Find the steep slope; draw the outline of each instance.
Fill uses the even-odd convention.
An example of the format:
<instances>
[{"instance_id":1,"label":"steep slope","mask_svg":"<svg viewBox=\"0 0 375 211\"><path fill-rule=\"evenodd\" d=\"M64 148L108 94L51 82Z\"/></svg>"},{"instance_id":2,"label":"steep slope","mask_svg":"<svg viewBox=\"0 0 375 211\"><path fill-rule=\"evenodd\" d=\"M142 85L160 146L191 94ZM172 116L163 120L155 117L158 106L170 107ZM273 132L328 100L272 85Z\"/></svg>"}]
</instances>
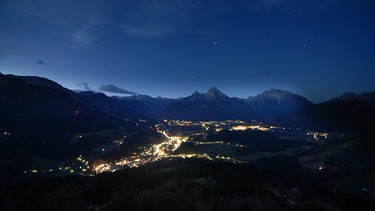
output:
<instances>
[{"instance_id":1,"label":"steep slope","mask_svg":"<svg viewBox=\"0 0 375 211\"><path fill-rule=\"evenodd\" d=\"M70 90L66 89L62 86L59 84L53 81L46 78L39 77L35 76L19 76L10 74L6 76L9 78L11 78L18 79L28 84L33 85L34 85L46 88L50 88L67 91L68 92L70 92Z\"/></svg>"},{"instance_id":2,"label":"steep slope","mask_svg":"<svg viewBox=\"0 0 375 211\"><path fill-rule=\"evenodd\" d=\"M0 74L0 108L1 106L0 115L1 119L0 126L0 131L11 131L17 134L21 134L26 135L35 134L39 137L43 134L53 136L57 136L65 134L73 134L78 132L109 128L115 126L112 120L108 118L105 114L97 111L93 111L88 107L74 97L67 91L60 86L50 82L51 86L44 84L27 82L29 78L25 78L4 75ZM41 81L48 81L46 79Z\"/></svg>"},{"instance_id":3,"label":"steep slope","mask_svg":"<svg viewBox=\"0 0 375 211\"><path fill-rule=\"evenodd\" d=\"M197 120L215 120L236 119L249 120L257 118L257 114L247 103L242 100L235 98L231 98L222 93L221 91L214 87L212 87L206 94L196 92L189 96L179 101L171 103L168 107L163 110L157 117L161 119L174 119Z\"/></svg>"}]
</instances>

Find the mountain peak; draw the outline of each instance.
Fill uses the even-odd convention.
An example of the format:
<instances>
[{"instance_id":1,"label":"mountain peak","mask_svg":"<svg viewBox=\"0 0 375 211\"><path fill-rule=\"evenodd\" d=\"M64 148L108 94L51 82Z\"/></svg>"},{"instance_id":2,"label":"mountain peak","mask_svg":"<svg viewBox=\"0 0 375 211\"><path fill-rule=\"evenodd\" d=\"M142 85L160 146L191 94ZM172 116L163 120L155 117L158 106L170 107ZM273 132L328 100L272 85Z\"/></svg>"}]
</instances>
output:
<instances>
[{"instance_id":1,"label":"mountain peak","mask_svg":"<svg viewBox=\"0 0 375 211\"><path fill-rule=\"evenodd\" d=\"M220 99L227 98L228 98L228 96L222 93L219 89L215 87L211 87L206 94L207 99L222 98Z\"/></svg>"},{"instance_id":2,"label":"mountain peak","mask_svg":"<svg viewBox=\"0 0 375 211\"><path fill-rule=\"evenodd\" d=\"M272 88L269 90L267 90L263 92L263 94L270 95L285 95L283 96L293 95L293 93L289 91L285 90L278 89Z\"/></svg>"},{"instance_id":3,"label":"mountain peak","mask_svg":"<svg viewBox=\"0 0 375 211\"><path fill-rule=\"evenodd\" d=\"M264 91L263 93L254 97L252 97L248 98L248 101L258 100L265 101L265 100L270 101L268 100L275 101L276 103L276 100L279 104L283 102L297 102L307 104L311 104L311 102L305 98L299 95L298 95L286 90L276 89L272 88L272 89Z\"/></svg>"},{"instance_id":4,"label":"mountain peak","mask_svg":"<svg viewBox=\"0 0 375 211\"><path fill-rule=\"evenodd\" d=\"M249 97L246 102L256 110L260 112L265 116L274 116L292 113L296 111L313 105L313 103L309 101L305 98L299 95L294 94L291 92L286 90L276 89L272 88L272 89L265 91L261 94L254 97Z\"/></svg>"}]
</instances>

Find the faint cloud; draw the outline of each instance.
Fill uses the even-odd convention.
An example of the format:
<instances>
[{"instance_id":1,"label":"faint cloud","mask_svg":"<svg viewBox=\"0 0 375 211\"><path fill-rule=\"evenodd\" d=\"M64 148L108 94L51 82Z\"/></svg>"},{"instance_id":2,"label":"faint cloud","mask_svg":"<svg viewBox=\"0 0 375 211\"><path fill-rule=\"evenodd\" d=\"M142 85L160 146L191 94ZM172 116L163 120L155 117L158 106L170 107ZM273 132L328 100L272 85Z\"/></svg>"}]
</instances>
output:
<instances>
[{"instance_id":1,"label":"faint cloud","mask_svg":"<svg viewBox=\"0 0 375 211\"><path fill-rule=\"evenodd\" d=\"M46 65L48 64L43 61L41 60L36 60L37 64L42 65Z\"/></svg>"},{"instance_id":2,"label":"faint cloud","mask_svg":"<svg viewBox=\"0 0 375 211\"><path fill-rule=\"evenodd\" d=\"M187 31L194 33L212 28L212 25L204 25L204 20L208 18L214 20L219 15L226 13L234 5L228 1L207 0L203 1L187 0L181 0L177 1L169 0L151 0L129 1L75 0L37 0L33 1L25 0L18 0L16 1L7 1L5 17L9 20L15 20L22 25L31 21L41 23L35 26L39 27L45 24L55 26L53 31L46 31L56 36L63 36L71 43L73 48L80 48L89 49L93 48L95 44L108 41L103 39L108 33L117 32L149 39L161 38L179 32ZM189 31L194 27L194 32Z\"/></svg>"},{"instance_id":3,"label":"faint cloud","mask_svg":"<svg viewBox=\"0 0 375 211\"><path fill-rule=\"evenodd\" d=\"M70 36L74 45L73 47L83 48L87 49L91 49L96 43L100 43L102 40L103 27L109 23L105 23L105 17L99 15L94 17L91 13L91 15L85 19L80 27L74 27L70 32Z\"/></svg>"},{"instance_id":4,"label":"faint cloud","mask_svg":"<svg viewBox=\"0 0 375 211\"><path fill-rule=\"evenodd\" d=\"M206 17L224 13L229 8L229 4L222 1L201 1L183 0L179 1L163 0L145 0L143 1L139 1L134 5L132 9L127 12L121 25L124 32L131 35L144 37L148 39L153 39L163 37L186 29L194 26Z\"/></svg>"},{"instance_id":5,"label":"faint cloud","mask_svg":"<svg viewBox=\"0 0 375 211\"><path fill-rule=\"evenodd\" d=\"M55 26L63 31L63 36L67 37L74 47L83 48L89 48L94 44L100 40L100 33L96 33L101 30L101 27L106 24L105 2L96 0L82 0L78 1L72 0L66 0L62 1L54 0L38 0L34 1L24 0L19 0L17 1L13 1L7 4L7 8L8 18L12 18L14 17L24 22L28 21L33 17L42 23Z\"/></svg>"},{"instance_id":6,"label":"faint cloud","mask_svg":"<svg viewBox=\"0 0 375 211\"><path fill-rule=\"evenodd\" d=\"M186 17L190 9L188 5L184 5L186 1L179 2L162 0L163 1L150 0L145 1L141 1L137 4L133 10L129 11L125 17L125 20L122 26L125 32L131 35L144 37L150 39L159 38L171 33L177 31L179 27L177 23L180 22L182 25L182 21L186 21L192 17Z\"/></svg>"},{"instance_id":7,"label":"faint cloud","mask_svg":"<svg viewBox=\"0 0 375 211\"><path fill-rule=\"evenodd\" d=\"M133 92L123 89L111 84L107 84L109 85L103 85L98 89L101 91L109 92L113 93L124 94L130 94L128 95L138 94L134 92Z\"/></svg>"},{"instance_id":8,"label":"faint cloud","mask_svg":"<svg viewBox=\"0 0 375 211\"><path fill-rule=\"evenodd\" d=\"M98 40L97 36L89 29L78 29L78 30L71 32L71 35L74 46L73 47L83 48L88 49L90 49L94 43Z\"/></svg>"},{"instance_id":9,"label":"faint cloud","mask_svg":"<svg viewBox=\"0 0 375 211\"><path fill-rule=\"evenodd\" d=\"M103 4L101 1L91 0L82 0L78 1L74 0L66 0L62 1L56 0L38 0L34 1L24 0L18 0L9 5L8 11L10 8L16 16L27 18L32 17L38 18L41 21L47 23L57 26L64 27L71 27L78 24L84 25L87 24L96 24L103 16Z\"/></svg>"},{"instance_id":10,"label":"faint cloud","mask_svg":"<svg viewBox=\"0 0 375 211\"><path fill-rule=\"evenodd\" d=\"M93 90L89 87L88 83L84 83L86 82L82 83L79 83L76 85L86 91L91 91Z\"/></svg>"},{"instance_id":11,"label":"faint cloud","mask_svg":"<svg viewBox=\"0 0 375 211\"><path fill-rule=\"evenodd\" d=\"M174 31L171 27L162 25L163 24L155 23L150 23L144 26L130 25L128 25L123 27L123 28L127 33L131 35L144 37L148 39L153 39L163 37L173 32Z\"/></svg>"}]
</instances>

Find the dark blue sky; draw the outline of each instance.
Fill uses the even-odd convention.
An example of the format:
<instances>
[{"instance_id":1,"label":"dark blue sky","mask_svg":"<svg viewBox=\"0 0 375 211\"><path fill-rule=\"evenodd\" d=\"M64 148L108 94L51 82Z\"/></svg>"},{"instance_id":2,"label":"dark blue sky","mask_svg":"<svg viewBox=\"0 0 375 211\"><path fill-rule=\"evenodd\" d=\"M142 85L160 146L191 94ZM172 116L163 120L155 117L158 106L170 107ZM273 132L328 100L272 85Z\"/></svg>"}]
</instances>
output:
<instances>
[{"instance_id":1,"label":"dark blue sky","mask_svg":"<svg viewBox=\"0 0 375 211\"><path fill-rule=\"evenodd\" d=\"M205 92L212 86L216 86L226 94L243 98L256 95L267 89L274 88L286 89L302 95L315 102L322 102L348 91L359 92L375 91L375 3L370 0L255 0L251 1L209 0L204 1L192 0L141 0L137 1L115 0L102 1L98 0L13 0L0 2L0 72L7 74L28 75L35 75L49 78L71 89L80 89L105 90L117 92L134 92L153 96L174 97L186 96L195 91Z\"/></svg>"}]
</instances>

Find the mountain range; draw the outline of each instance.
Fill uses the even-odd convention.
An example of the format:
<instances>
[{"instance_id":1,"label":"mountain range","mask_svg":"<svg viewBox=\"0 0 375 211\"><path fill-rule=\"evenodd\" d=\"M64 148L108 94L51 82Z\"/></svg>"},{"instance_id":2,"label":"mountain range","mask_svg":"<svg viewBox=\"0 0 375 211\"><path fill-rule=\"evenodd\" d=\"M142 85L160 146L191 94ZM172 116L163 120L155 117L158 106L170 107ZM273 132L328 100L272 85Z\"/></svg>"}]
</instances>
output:
<instances>
[{"instance_id":1,"label":"mountain range","mask_svg":"<svg viewBox=\"0 0 375 211\"><path fill-rule=\"evenodd\" d=\"M210 205L214 198L232 204L245 201L250 210L265 204L280 204L280 209L326 209L328 204L341 205L345 209L349 207L340 201L348 202L353 210L365 210L375 204L371 187L374 170L374 148L375 92L358 94L348 93L320 104L316 104L301 96L285 90L270 89L256 96L243 99L227 96L214 86L205 93L195 92L186 97L175 99L137 95L125 97L109 97L104 94L91 91L72 91L48 79L39 77L6 75L0 74L0 170L1 207L6 210L49 209L60 209L76 203L77 210L112 209L138 206L149 210L154 207L142 207L147 201L159 202L161 209L172 203L189 202L191 211L203 194ZM164 119L185 120L242 120L285 127L295 127L287 132L276 132L251 130L241 131L221 130L209 130L201 138L206 142L199 142L200 136L195 133L188 137L195 141L182 143L174 153L203 153L212 157L216 156L215 161L195 158L187 159L163 159L135 168L117 169L117 161L126 158L148 162L153 156L148 153L158 150L158 156L166 139L160 132L159 126L167 133L173 132L159 123ZM96 166L111 167L114 162L113 173L100 173L90 178L77 175L83 172L96 170ZM303 139L310 131L329 132L329 138L317 142ZM246 163L238 164L234 156L244 157ZM217 139L228 144L194 144L199 143L218 143ZM244 209L243 203L234 208ZM340 136L330 135L337 131ZM295 140L295 134L302 139ZM344 187L351 187L349 192Z\"/></svg>"},{"instance_id":2,"label":"mountain range","mask_svg":"<svg viewBox=\"0 0 375 211\"><path fill-rule=\"evenodd\" d=\"M229 119L256 120L269 124L317 129L344 130L370 128L375 116L375 92L358 94L348 93L323 103L316 104L301 96L285 90L275 89L270 89L256 96L243 99L227 96L214 86L205 93L195 92L189 96L177 99L161 98L155 98L145 95L135 95L127 97L109 97L103 94L90 91L74 92L48 79L39 77L6 75L0 74L0 121L0 131L18 131L22 133L31 133L39 131L47 131L51 133L62 132L75 133L81 131L91 131L99 128L104 129L126 124L131 124L131 120L146 119L210 120L225 120Z\"/></svg>"},{"instance_id":3,"label":"mountain range","mask_svg":"<svg viewBox=\"0 0 375 211\"><path fill-rule=\"evenodd\" d=\"M221 92L221 91L214 87L211 87L207 93L203 93L195 92L191 95L180 100L173 102L159 113L156 118L165 119L174 119L197 120L214 120L237 119L249 120L258 118L257 112L248 104L244 100L236 98L231 98Z\"/></svg>"}]
</instances>

